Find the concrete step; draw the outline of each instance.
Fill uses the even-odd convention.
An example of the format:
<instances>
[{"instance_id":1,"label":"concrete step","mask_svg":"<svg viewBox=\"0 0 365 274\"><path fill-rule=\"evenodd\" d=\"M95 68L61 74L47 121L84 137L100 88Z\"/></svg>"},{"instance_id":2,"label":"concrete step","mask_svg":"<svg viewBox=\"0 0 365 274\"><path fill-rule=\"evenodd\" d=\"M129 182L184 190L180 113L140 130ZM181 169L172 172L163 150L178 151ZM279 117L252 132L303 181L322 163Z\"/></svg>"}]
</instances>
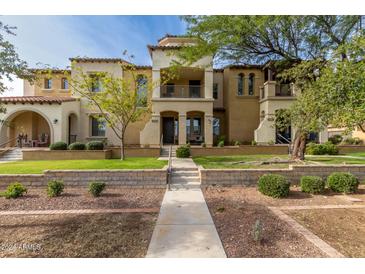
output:
<instances>
[{"instance_id":1,"label":"concrete step","mask_svg":"<svg viewBox=\"0 0 365 274\"><path fill-rule=\"evenodd\" d=\"M176 168L172 168L173 173L174 172L185 171L192 171L199 172L198 169L199 168L193 167L180 167Z\"/></svg>"},{"instance_id":2,"label":"concrete step","mask_svg":"<svg viewBox=\"0 0 365 274\"><path fill-rule=\"evenodd\" d=\"M172 175L175 176L194 176L192 177L198 176L199 178L199 172L197 171L182 170L174 171L174 169Z\"/></svg>"},{"instance_id":3,"label":"concrete step","mask_svg":"<svg viewBox=\"0 0 365 274\"><path fill-rule=\"evenodd\" d=\"M173 184L177 183L175 184L181 184L196 183L200 183L200 178L198 177L183 177L177 178L172 177L171 179L171 183Z\"/></svg>"},{"instance_id":4,"label":"concrete step","mask_svg":"<svg viewBox=\"0 0 365 274\"><path fill-rule=\"evenodd\" d=\"M174 191L181 190L187 190L196 189L200 189L200 184L171 184L170 186L170 190Z\"/></svg>"}]
</instances>

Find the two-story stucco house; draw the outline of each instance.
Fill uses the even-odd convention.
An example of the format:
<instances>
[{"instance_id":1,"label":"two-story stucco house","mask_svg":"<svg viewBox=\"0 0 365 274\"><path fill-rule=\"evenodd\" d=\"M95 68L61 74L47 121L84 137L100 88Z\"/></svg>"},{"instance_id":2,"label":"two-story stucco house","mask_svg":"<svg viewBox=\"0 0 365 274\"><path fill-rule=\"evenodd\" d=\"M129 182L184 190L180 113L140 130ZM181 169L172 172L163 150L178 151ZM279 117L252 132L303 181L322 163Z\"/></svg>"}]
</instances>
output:
<instances>
[{"instance_id":1,"label":"two-story stucco house","mask_svg":"<svg viewBox=\"0 0 365 274\"><path fill-rule=\"evenodd\" d=\"M212 68L212 56L206 56L190 66L181 69L176 80L155 87L151 96L152 113L145 120L130 125L127 131L126 145L158 146L162 143L167 144L204 144L211 147L219 136L224 136L227 143L237 141L250 144L254 139L258 144L273 143L287 143L291 138L293 129L289 127L285 132L278 132L274 125L275 114L278 109L288 108L295 99L295 90L289 84L279 84L275 82L275 72L267 65L232 65L219 69ZM48 76L38 83L32 85L24 80L24 96L1 98L2 103L6 104L7 112L0 117L4 122L1 127L0 140L9 141L9 145L16 145L16 136L20 134L27 135L27 146L44 146L57 141L64 141L70 143L77 141L85 142L92 139L101 139L106 141L108 145L118 145L119 141L110 129L99 120L93 118L84 98L78 98L69 87L69 83L62 70L52 70L52 77ZM148 49L152 60L152 66L136 66L137 73L148 76L154 82L159 82L164 70L170 67L176 51L183 45L188 45L193 42L192 38L167 35L158 41L158 45L149 45ZM121 64L122 59L100 58L70 58L74 65L86 72L107 72L119 77L125 77ZM315 136L320 143L328 139L326 131ZM75 72L71 69L71 77Z\"/></svg>"}]
</instances>

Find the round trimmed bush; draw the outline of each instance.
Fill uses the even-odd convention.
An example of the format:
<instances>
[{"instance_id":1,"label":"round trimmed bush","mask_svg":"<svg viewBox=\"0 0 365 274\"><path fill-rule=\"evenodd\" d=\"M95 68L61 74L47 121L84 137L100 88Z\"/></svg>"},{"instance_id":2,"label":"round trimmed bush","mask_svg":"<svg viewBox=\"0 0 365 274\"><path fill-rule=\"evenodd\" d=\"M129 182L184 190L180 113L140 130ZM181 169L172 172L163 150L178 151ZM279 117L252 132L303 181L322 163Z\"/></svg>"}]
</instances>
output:
<instances>
[{"instance_id":1,"label":"round trimmed bush","mask_svg":"<svg viewBox=\"0 0 365 274\"><path fill-rule=\"evenodd\" d=\"M285 197L289 195L290 185L288 181L285 177L281 175L271 174L265 174L259 178L258 185L258 190L263 194L272 197L276 198L280 198Z\"/></svg>"},{"instance_id":2,"label":"round trimmed bush","mask_svg":"<svg viewBox=\"0 0 365 274\"><path fill-rule=\"evenodd\" d=\"M101 141L91 141L86 144L86 149L89 150L103 150L104 148L104 143Z\"/></svg>"},{"instance_id":3,"label":"round trimmed bush","mask_svg":"<svg viewBox=\"0 0 365 274\"><path fill-rule=\"evenodd\" d=\"M52 144L49 146L50 150L67 150L67 144L65 142L61 141L57 142L56 142Z\"/></svg>"},{"instance_id":4,"label":"round trimmed bush","mask_svg":"<svg viewBox=\"0 0 365 274\"><path fill-rule=\"evenodd\" d=\"M49 197L53 197L60 196L63 191L64 187L64 185L63 181L59 180L52 180L48 182L47 187L47 193Z\"/></svg>"},{"instance_id":5,"label":"round trimmed bush","mask_svg":"<svg viewBox=\"0 0 365 274\"><path fill-rule=\"evenodd\" d=\"M337 155L339 151L338 150L337 146L331 143L332 142L327 142L323 144L320 144L310 143L307 145L306 152L309 155Z\"/></svg>"},{"instance_id":6,"label":"round trimmed bush","mask_svg":"<svg viewBox=\"0 0 365 274\"><path fill-rule=\"evenodd\" d=\"M91 182L89 185L89 191L92 195L92 196L96 197L100 196L102 192L105 188L106 184L105 183L97 182Z\"/></svg>"},{"instance_id":7,"label":"round trimmed bush","mask_svg":"<svg viewBox=\"0 0 365 274\"><path fill-rule=\"evenodd\" d=\"M302 176L300 182L300 184L302 192L314 194L322 193L324 191L325 187L325 183L322 179L321 177L315 176Z\"/></svg>"},{"instance_id":8,"label":"round trimmed bush","mask_svg":"<svg viewBox=\"0 0 365 274\"><path fill-rule=\"evenodd\" d=\"M176 157L179 158L188 158L190 155L190 146L188 145L181 145L183 146L179 146L176 151Z\"/></svg>"},{"instance_id":9,"label":"round trimmed bush","mask_svg":"<svg viewBox=\"0 0 365 274\"><path fill-rule=\"evenodd\" d=\"M85 144L84 144L80 142L75 142L71 144L68 147L69 150L85 150L86 147Z\"/></svg>"},{"instance_id":10,"label":"round trimmed bush","mask_svg":"<svg viewBox=\"0 0 365 274\"><path fill-rule=\"evenodd\" d=\"M217 147L224 147L224 140L223 140L219 142L218 141Z\"/></svg>"},{"instance_id":11,"label":"round trimmed bush","mask_svg":"<svg viewBox=\"0 0 365 274\"><path fill-rule=\"evenodd\" d=\"M343 137L341 135L337 134L335 135L334 135L328 138L328 139L332 144L336 145L340 144L343 140Z\"/></svg>"},{"instance_id":12,"label":"round trimmed bush","mask_svg":"<svg viewBox=\"0 0 365 274\"><path fill-rule=\"evenodd\" d=\"M9 184L5 192L1 193L1 196L3 196L7 199L13 198L14 199L23 196L23 194L27 192L27 190L21 183L17 182Z\"/></svg>"},{"instance_id":13,"label":"round trimmed bush","mask_svg":"<svg viewBox=\"0 0 365 274\"><path fill-rule=\"evenodd\" d=\"M354 175L348 172L333 172L327 179L327 183L330 189L336 192L343 193L351 193L356 192L357 188L358 190L359 181Z\"/></svg>"}]
</instances>

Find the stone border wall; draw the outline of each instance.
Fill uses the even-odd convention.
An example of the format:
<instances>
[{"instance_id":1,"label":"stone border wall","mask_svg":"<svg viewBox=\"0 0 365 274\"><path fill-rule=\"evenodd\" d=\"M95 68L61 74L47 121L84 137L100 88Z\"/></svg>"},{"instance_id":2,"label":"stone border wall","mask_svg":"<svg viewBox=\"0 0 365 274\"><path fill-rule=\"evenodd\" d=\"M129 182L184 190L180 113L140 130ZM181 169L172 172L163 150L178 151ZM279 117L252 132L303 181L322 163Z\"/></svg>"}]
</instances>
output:
<instances>
[{"instance_id":1,"label":"stone border wall","mask_svg":"<svg viewBox=\"0 0 365 274\"><path fill-rule=\"evenodd\" d=\"M289 150L288 145L254 145L256 146L250 145L243 145L239 146L235 146L215 147L196 147L192 146L190 150L192 156L221 156L242 155L266 154L274 154L279 155L288 154Z\"/></svg>"},{"instance_id":2,"label":"stone border wall","mask_svg":"<svg viewBox=\"0 0 365 274\"><path fill-rule=\"evenodd\" d=\"M109 185L128 187L155 188L165 188L167 181L167 171L165 167L164 169L129 170L48 170L44 171L44 174L21 174L17 175L9 174L0 174L0 187L5 187L10 183L15 182L19 182L27 186L46 186L48 181L54 179L63 180L66 186L86 186L93 181L104 182Z\"/></svg>"},{"instance_id":3,"label":"stone border wall","mask_svg":"<svg viewBox=\"0 0 365 274\"><path fill-rule=\"evenodd\" d=\"M359 152L365 152L365 145L338 145L339 153L340 154L352 153Z\"/></svg>"},{"instance_id":4,"label":"stone border wall","mask_svg":"<svg viewBox=\"0 0 365 274\"><path fill-rule=\"evenodd\" d=\"M227 185L225 186L236 185L253 186L257 184L259 177L265 174L279 174L285 176L293 184L299 184L301 176L308 175L320 176L324 179L333 172L350 172L354 175L361 181L365 181L365 165L337 165L315 166L306 166L290 165L288 169L206 169L200 168L201 185Z\"/></svg>"}]
</instances>

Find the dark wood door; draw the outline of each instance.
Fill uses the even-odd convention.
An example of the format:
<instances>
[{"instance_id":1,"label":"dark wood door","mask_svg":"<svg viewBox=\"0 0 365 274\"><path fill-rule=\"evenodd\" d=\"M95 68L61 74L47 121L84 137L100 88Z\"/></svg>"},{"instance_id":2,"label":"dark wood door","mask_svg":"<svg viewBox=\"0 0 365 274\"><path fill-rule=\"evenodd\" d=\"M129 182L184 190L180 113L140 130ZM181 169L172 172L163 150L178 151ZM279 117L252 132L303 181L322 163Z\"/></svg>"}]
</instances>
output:
<instances>
[{"instance_id":1,"label":"dark wood door","mask_svg":"<svg viewBox=\"0 0 365 274\"><path fill-rule=\"evenodd\" d=\"M173 144L174 142L174 118L172 117L163 117L163 143L166 144Z\"/></svg>"}]
</instances>

